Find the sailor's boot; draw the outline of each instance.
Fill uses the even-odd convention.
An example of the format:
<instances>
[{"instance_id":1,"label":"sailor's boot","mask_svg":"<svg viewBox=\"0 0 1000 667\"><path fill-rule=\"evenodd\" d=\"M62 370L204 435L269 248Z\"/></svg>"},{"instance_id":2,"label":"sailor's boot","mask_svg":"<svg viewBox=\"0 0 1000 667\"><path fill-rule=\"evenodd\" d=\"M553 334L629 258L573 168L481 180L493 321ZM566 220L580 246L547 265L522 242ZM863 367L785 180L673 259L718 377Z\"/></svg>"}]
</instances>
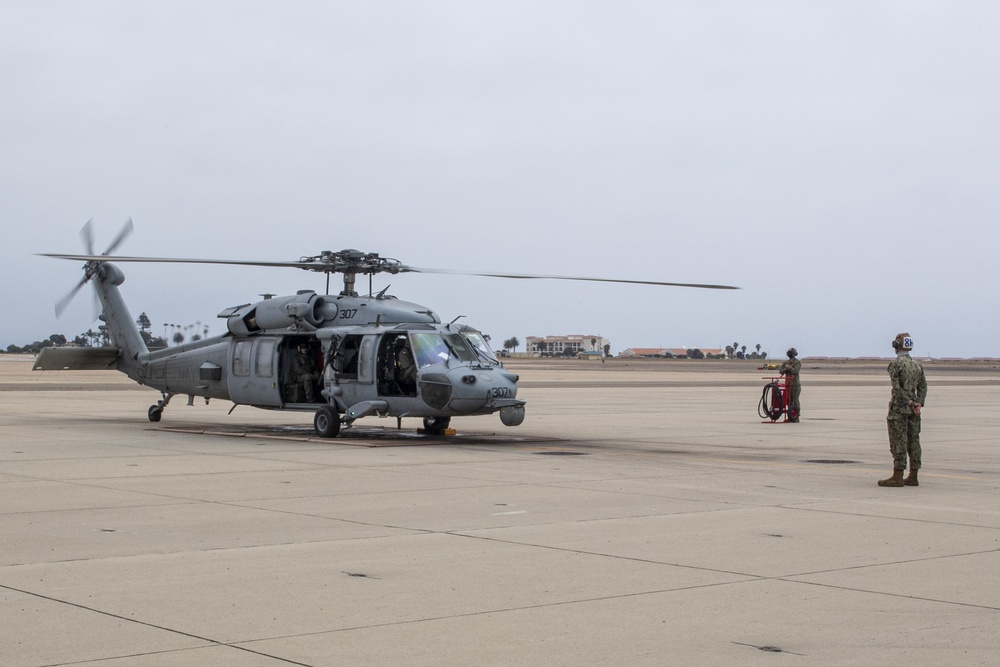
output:
<instances>
[{"instance_id":1,"label":"sailor's boot","mask_svg":"<svg viewBox=\"0 0 1000 667\"><path fill-rule=\"evenodd\" d=\"M918 470L911 468L908 476L904 479L903 484L907 486L919 486L918 479Z\"/></svg>"},{"instance_id":2,"label":"sailor's boot","mask_svg":"<svg viewBox=\"0 0 1000 667\"><path fill-rule=\"evenodd\" d=\"M903 471L902 469L895 469L891 478L877 481L879 486L890 487L900 487L904 486Z\"/></svg>"}]
</instances>

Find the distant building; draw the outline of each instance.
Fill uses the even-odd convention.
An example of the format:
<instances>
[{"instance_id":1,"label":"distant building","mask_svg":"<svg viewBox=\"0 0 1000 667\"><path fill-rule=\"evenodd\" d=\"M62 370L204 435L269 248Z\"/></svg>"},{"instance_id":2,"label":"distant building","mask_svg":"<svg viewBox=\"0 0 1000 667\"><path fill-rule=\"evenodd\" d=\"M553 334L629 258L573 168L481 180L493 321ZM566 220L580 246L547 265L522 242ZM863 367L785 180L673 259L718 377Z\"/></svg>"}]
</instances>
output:
<instances>
[{"instance_id":1,"label":"distant building","mask_svg":"<svg viewBox=\"0 0 1000 667\"><path fill-rule=\"evenodd\" d=\"M686 357L689 348L666 348L658 347L656 348L629 348L619 353L618 357L645 358L652 358L668 356L675 357ZM723 354L724 350L719 348L695 347L689 349L698 349L706 356Z\"/></svg>"},{"instance_id":2,"label":"distant building","mask_svg":"<svg viewBox=\"0 0 1000 667\"><path fill-rule=\"evenodd\" d=\"M595 352L602 353L605 347L610 345L610 341L598 335L567 335L563 336L546 336L542 337L530 336L526 338L526 352L538 354L542 356L572 356L584 352Z\"/></svg>"},{"instance_id":3,"label":"distant building","mask_svg":"<svg viewBox=\"0 0 1000 667\"><path fill-rule=\"evenodd\" d=\"M665 356L665 352L670 352L670 349L666 348L629 348L619 353L618 357L636 357L649 358Z\"/></svg>"}]
</instances>

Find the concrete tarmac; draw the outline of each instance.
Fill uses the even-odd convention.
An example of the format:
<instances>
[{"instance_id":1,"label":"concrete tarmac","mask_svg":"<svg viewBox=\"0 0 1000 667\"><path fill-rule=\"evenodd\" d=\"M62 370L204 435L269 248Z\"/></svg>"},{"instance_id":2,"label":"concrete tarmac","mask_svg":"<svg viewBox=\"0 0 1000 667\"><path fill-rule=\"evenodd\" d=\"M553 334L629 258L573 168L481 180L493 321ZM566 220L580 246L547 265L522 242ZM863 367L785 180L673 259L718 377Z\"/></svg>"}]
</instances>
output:
<instances>
[{"instance_id":1,"label":"concrete tarmac","mask_svg":"<svg viewBox=\"0 0 1000 667\"><path fill-rule=\"evenodd\" d=\"M875 482L891 473L885 422L889 389L884 362L841 364L804 360L801 424L763 423L756 411L765 373L750 362L510 362L529 406L523 426L507 429L496 416L454 420L457 436L433 438L415 435L418 420L364 420L335 440L313 438L310 415L267 411L175 398L158 424L147 422L146 409L159 395L114 373L31 373L29 357L0 354L0 665L176 666L387 665L997 665L1000 654L1000 364L927 364L929 392L923 427L924 464L919 487L881 488Z\"/></svg>"}]
</instances>

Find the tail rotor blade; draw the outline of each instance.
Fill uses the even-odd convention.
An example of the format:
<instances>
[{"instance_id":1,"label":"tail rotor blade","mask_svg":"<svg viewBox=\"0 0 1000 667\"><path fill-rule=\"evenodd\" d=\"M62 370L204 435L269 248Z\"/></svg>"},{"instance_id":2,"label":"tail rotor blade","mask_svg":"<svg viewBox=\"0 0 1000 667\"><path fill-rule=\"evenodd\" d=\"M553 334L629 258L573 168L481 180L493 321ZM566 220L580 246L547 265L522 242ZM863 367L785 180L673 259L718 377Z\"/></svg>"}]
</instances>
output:
<instances>
[{"instance_id":1,"label":"tail rotor blade","mask_svg":"<svg viewBox=\"0 0 1000 667\"><path fill-rule=\"evenodd\" d=\"M93 231L93 218L91 218L84 225L80 232L83 243L88 255L94 254L93 247L93 242L94 238Z\"/></svg>"},{"instance_id":2,"label":"tail rotor blade","mask_svg":"<svg viewBox=\"0 0 1000 667\"><path fill-rule=\"evenodd\" d=\"M62 314L76 295L89 279L85 276L73 289L56 304L55 311L57 317L61 316Z\"/></svg>"},{"instance_id":3,"label":"tail rotor blade","mask_svg":"<svg viewBox=\"0 0 1000 667\"><path fill-rule=\"evenodd\" d=\"M101 256L94 256L94 244L93 217L86 222L80 232L81 238L87 253L85 261L89 263L99 261L114 251L133 231L133 223L130 216L122 228ZM83 286L93 277L95 264L89 264L85 267L85 276L71 291L56 304L55 311L57 316L61 316ZM95 320L100 312L100 304L95 290L93 307Z\"/></svg>"},{"instance_id":4,"label":"tail rotor blade","mask_svg":"<svg viewBox=\"0 0 1000 667\"><path fill-rule=\"evenodd\" d=\"M103 254L108 255L112 253L133 231L133 223L131 217L129 217L122 228Z\"/></svg>"}]
</instances>

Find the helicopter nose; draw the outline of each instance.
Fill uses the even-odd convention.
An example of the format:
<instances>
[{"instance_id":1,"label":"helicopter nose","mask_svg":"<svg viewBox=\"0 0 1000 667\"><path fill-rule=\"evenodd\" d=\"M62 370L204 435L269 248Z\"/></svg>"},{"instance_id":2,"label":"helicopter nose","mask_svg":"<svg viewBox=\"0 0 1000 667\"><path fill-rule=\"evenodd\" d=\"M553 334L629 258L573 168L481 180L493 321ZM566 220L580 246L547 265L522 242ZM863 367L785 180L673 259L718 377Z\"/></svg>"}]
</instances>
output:
<instances>
[{"instance_id":1,"label":"helicopter nose","mask_svg":"<svg viewBox=\"0 0 1000 667\"><path fill-rule=\"evenodd\" d=\"M448 405L452 398L453 388L451 379L447 374L441 373L426 373L421 376L419 381L420 395L424 402L430 407L438 410L442 410Z\"/></svg>"},{"instance_id":2,"label":"helicopter nose","mask_svg":"<svg viewBox=\"0 0 1000 667\"><path fill-rule=\"evenodd\" d=\"M492 401L499 399L511 399L516 396L517 388L516 384L517 376L498 369L478 369L462 368L449 373L428 373L420 378L421 397L427 405L438 410L448 408L460 414L481 411Z\"/></svg>"}]
</instances>

